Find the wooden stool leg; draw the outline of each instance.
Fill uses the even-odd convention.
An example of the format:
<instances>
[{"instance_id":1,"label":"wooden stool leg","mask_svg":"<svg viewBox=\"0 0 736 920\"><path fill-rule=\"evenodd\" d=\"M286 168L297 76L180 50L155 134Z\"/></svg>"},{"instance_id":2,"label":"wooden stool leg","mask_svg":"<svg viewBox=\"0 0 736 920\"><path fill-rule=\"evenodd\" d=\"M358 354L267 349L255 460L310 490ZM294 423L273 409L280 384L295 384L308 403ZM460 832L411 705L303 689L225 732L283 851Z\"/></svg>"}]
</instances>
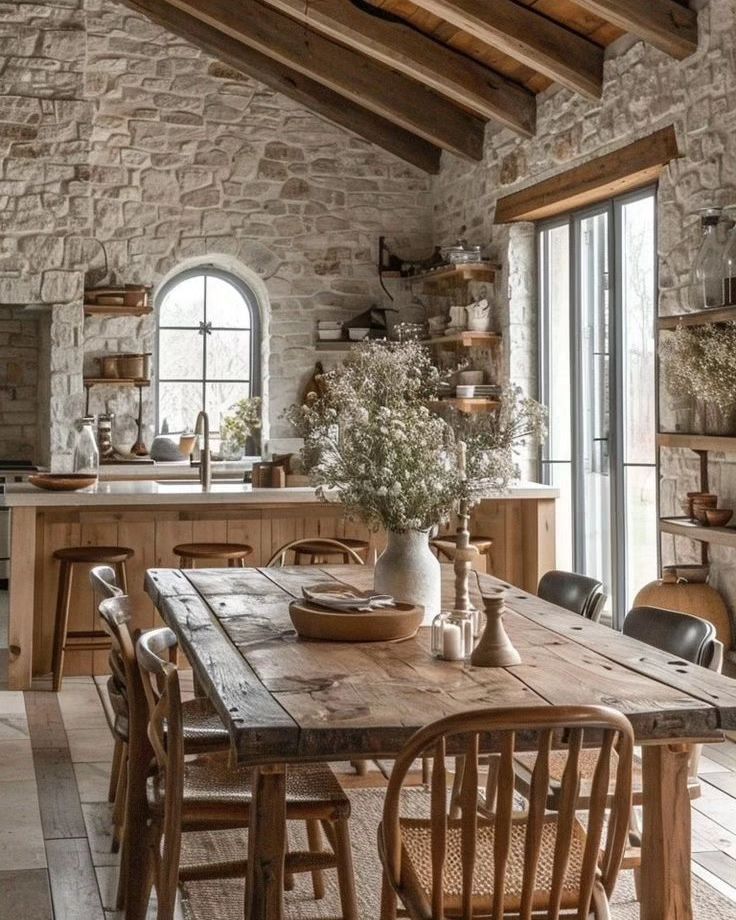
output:
<instances>
[{"instance_id":1,"label":"wooden stool leg","mask_svg":"<svg viewBox=\"0 0 736 920\"><path fill-rule=\"evenodd\" d=\"M365 776L368 771L368 762L365 760L351 760L350 765L354 768L357 775L360 776Z\"/></svg>"},{"instance_id":2,"label":"wooden stool leg","mask_svg":"<svg viewBox=\"0 0 736 920\"><path fill-rule=\"evenodd\" d=\"M337 873L342 912L342 920L358 920L358 914L356 901L352 852L347 819L342 819L334 822L335 838L335 854L337 861Z\"/></svg>"},{"instance_id":3,"label":"wooden stool leg","mask_svg":"<svg viewBox=\"0 0 736 920\"><path fill-rule=\"evenodd\" d=\"M111 853L117 853L124 835L125 802L127 785L127 748L124 752L119 774L112 819L113 827L112 842Z\"/></svg>"},{"instance_id":4,"label":"wooden stool leg","mask_svg":"<svg viewBox=\"0 0 736 920\"><path fill-rule=\"evenodd\" d=\"M318 819L305 820L308 842L309 853L319 853L322 849L322 838ZM311 872L312 880L313 892L315 900L320 900L324 898L325 892L324 879L322 871L318 869Z\"/></svg>"},{"instance_id":5,"label":"wooden stool leg","mask_svg":"<svg viewBox=\"0 0 736 920\"><path fill-rule=\"evenodd\" d=\"M384 870L382 880L380 914L380 920L396 920L397 912L397 898L387 879L386 873Z\"/></svg>"},{"instance_id":6,"label":"wooden stool leg","mask_svg":"<svg viewBox=\"0 0 736 920\"><path fill-rule=\"evenodd\" d=\"M52 663L52 689L60 692L63 674L64 652L67 634L72 582L72 563L61 559L60 564L54 634L54 643Z\"/></svg>"},{"instance_id":7,"label":"wooden stool leg","mask_svg":"<svg viewBox=\"0 0 736 920\"><path fill-rule=\"evenodd\" d=\"M125 595L128 595L128 584L126 563L123 561L115 565L116 574L119 585Z\"/></svg>"}]
</instances>

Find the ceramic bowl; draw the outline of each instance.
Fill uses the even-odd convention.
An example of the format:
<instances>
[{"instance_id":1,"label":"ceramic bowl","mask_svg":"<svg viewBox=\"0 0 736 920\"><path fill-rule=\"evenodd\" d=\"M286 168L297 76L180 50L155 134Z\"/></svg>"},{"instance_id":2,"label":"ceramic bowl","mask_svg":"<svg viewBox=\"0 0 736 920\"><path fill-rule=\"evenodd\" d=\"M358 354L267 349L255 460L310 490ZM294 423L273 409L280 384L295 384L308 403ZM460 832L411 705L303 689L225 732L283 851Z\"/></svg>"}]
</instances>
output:
<instances>
[{"instance_id":1,"label":"ceramic bowl","mask_svg":"<svg viewBox=\"0 0 736 920\"><path fill-rule=\"evenodd\" d=\"M462 385L470 385L474 386L483 384L484 372L481 370L467 370L458 372L458 382Z\"/></svg>"},{"instance_id":2,"label":"ceramic bowl","mask_svg":"<svg viewBox=\"0 0 736 920\"><path fill-rule=\"evenodd\" d=\"M458 385L456 388L456 397L460 399L473 398L475 394L475 386L469 385Z\"/></svg>"},{"instance_id":3,"label":"ceramic bowl","mask_svg":"<svg viewBox=\"0 0 736 920\"><path fill-rule=\"evenodd\" d=\"M702 496L693 500L692 505L692 515L695 520L702 524L707 525L707 519L704 511L711 509L716 509L718 501L717 496Z\"/></svg>"},{"instance_id":4,"label":"ceramic bowl","mask_svg":"<svg viewBox=\"0 0 736 920\"><path fill-rule=\"evenodd\" d=\"M733 509L728 509L706 508L704 511L705 516L708 526L721 527L725 527L733 516Z\"/></svg>"},{"instance_id":5,"label":"ceramic bowl","mask_svg":"<svg viewBox=\"0 0 736 920\"><path fill-rule=\"evenodd\" d=\"M360 341L364 339L368 336L370 329L366 327L352 327L348 329L349 340L354 341Z\"/></svg>"},{"instance_id":6,"label":"ceramic bowl","mask_svg":"<svg viewBox=\"0 0 736 920\"><path fill-rule=\"evenodd\" d=\"M710 566L707 564L674 564L676 565L665 566L664 571L673 574L677 580L681 580L691 584L701 584L707 582Z\"/></svg>"}]
</instances>

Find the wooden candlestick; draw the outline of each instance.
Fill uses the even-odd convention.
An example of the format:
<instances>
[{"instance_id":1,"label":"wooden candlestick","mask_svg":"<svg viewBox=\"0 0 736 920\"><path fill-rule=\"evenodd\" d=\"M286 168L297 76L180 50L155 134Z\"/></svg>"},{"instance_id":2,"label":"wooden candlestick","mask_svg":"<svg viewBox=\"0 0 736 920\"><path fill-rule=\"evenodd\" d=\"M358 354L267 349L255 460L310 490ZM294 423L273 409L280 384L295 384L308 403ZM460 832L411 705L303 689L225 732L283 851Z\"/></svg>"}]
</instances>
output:
<instances>
[{"instance_id":1,"label":"wooden candlestick","mask_svg":"<svg viewBox=\"0 0 736 920\"><path fill-rule=\"evenodd\" d=\"M503 625L503 616L505 609L505 593L502 589L492 594L483 596L486 624L482 635L477 645L470 656L470 664L477 667L507 667L521 663L521 657L510 641Z\"/></svg>"},{"instance_id":2,"label":"wooden candlestick","mask_svg":"<svg viewBox=\"0 0 736 920\"><path fill-rule=\"evenodd\" d=\"M454 559L455 589L455 600L453 610L454 614L472 617L477 613L470 600L469 583L469 574L472 568L472 563L478 552L477 548L470 545L470 534L468 529L469 517L469 504L467 499L462 499L459 506L458 517L458 524L456 532L456 547Z\"/></svg>"}]
</instances>

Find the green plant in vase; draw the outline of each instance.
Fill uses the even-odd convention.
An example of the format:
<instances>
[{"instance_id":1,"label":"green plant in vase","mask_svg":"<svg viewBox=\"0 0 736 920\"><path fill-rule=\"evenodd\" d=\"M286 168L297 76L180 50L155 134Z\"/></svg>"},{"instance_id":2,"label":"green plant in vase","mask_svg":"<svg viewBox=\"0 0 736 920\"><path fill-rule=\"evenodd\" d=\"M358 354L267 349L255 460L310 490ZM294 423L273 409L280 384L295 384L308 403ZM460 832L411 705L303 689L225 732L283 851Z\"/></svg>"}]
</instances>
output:
<instances>
[{"instance_id":1,"label":"green plant in vase","mask_svg":"<svg viewBox=\"0 0 736 920\"><path fill-rule=\"evenodd\" d=\"M234 460L240 460L249 450L256 452L256 442L261 426L261 397L248 397L240 400L230 407L229 414L224 416L221 421L220 430L223 459Z\"/></svg>"}]
</instances>

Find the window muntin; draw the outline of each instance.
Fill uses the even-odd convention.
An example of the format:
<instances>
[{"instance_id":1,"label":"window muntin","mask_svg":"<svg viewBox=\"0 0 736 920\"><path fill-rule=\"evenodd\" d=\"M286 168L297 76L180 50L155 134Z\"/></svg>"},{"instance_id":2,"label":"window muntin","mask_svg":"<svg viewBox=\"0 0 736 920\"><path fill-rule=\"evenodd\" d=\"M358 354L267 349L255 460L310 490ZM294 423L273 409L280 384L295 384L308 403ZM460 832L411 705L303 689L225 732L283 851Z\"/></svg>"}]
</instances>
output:
<instances>
[{"instance_id":1,"label":"window muntin","mask_svg":"<svg viewBox=\"0 0 736 920\"><path fill-rule=\"evenodd\" d=\"M222 418L236 401L260 394L259 356L260 342L259 316L256 298L250 288L234 276L212 268L202 268L181 273L166 284L158 296L156 430L176 434L192 428L198 412L204 408L210 416L211 430L217 436Z\"/></svg>"}]
</instances>

